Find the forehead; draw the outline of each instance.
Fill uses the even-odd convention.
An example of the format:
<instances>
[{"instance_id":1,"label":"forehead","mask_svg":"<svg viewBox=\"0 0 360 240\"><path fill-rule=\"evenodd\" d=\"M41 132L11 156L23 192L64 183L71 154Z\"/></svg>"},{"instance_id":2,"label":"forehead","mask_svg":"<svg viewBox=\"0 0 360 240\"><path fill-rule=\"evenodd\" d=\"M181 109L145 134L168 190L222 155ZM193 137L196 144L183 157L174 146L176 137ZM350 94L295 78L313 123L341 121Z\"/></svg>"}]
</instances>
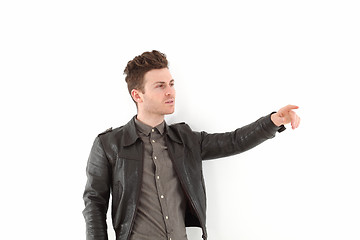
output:
<instances>
[{"instance_id":1,"label":"forehead","mask_svg":"<svg viewBox=\"0 0 360 240\"><path fill-rule=\"evenodd\" d=\"M168 68L164 68L160 69L154 69L147 72L144 76L145 85L149 84L153 84L157 82L169 82L173 79L170 72Z\"/></svg>"}]
</instances>

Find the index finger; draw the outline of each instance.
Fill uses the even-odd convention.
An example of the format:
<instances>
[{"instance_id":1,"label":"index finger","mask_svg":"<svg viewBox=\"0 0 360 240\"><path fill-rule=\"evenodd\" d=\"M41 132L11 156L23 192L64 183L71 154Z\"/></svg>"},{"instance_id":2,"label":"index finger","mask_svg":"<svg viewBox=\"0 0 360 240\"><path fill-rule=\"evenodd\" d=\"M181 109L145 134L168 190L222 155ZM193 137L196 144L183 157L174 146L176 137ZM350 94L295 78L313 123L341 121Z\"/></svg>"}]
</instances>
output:
<instances>
[{"instance_id":1,"label":"index finger","mask_svg":"<svg viewBox=\"0 0 360 240\"><path fill-rule=\"evenodd\" d=\"M283 110L285 111L289 111L293 109L298 109L299 107L295 105L288 105L284 107Z\"/></svg>"}]
</instances>

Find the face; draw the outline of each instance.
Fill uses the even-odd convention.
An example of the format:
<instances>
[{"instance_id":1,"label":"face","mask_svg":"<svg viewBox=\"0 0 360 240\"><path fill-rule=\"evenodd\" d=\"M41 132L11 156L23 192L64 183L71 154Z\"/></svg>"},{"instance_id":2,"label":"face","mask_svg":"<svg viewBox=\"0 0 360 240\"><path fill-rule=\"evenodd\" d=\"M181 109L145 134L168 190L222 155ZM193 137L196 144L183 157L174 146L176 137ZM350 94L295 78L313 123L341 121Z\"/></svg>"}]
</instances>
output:
<instances>
[{"instance_id":1,"label":"face","mask_svg":"<svg viewBox=\"0 0 360 240\"><path fill-rule=\"evenodd\" d=\"M175 96L174 81L172 77L168 68L161 69L155 69L151 70L144 75L144 93L137 90L133 90L132 95L138 106L138 113L145 115L149 117L160 117L168 114L172 114L175 109Z\"/></svg>"}]
</instances>

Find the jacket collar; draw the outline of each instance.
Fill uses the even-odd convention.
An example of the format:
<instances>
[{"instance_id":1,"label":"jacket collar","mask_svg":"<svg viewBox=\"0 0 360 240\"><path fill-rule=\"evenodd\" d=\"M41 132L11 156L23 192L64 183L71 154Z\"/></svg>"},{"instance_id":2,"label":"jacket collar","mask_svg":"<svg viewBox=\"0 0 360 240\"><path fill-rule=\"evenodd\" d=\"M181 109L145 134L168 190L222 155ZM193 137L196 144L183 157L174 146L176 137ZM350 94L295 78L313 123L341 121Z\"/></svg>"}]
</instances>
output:
<instances>
[{"instance_id":1,"label":"jacket collar","mask_svg":"<svg viewBox=\"0 0 360 240\"><path fill-rule=\"evenodd\" d=\"M122 137L122 141L124 144L124 146L129 146L135 143L139 137L136 130L135 121L135 117L137 116L134 116L124 127L124 133Z\"/></svg>"},{"instance_id":2,"label":"jacket collar","mask_svg":"<svg viewBox=\"0 0 360 240\"><path fill-rule=\"evenodd\" d=\"M124 127L124 133L122 139L123 144L124 142L124 146L129 146L135 143L140 138L137 133L135 121L136 116L134 116ZM168 125L167 125L165 121L165 131L168 136L171 140L181 144L183 142L182 141L178 135L177 131L176 131Z\"/></svg>"},{"instance_id":3,"label":"jacket collar","mask_svg":"<svg viewBox=\"0 0 360 240\"><path fill-rule=\"evenodd\" d=\"M177 132L173 127L171 127L165 123L165 127L166 133L171 140L178 143L182 144L182 140L181 139L179 136L178 130Z\"/></svg>"}]
</instances>

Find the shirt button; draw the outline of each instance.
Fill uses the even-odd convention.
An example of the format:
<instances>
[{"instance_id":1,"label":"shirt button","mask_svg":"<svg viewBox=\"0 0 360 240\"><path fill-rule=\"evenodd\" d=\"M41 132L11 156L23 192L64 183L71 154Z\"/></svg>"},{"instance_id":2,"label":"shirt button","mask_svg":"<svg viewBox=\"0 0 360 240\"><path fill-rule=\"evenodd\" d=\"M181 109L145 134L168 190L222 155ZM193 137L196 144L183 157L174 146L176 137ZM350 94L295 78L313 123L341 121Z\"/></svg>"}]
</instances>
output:
<instances>
[{"instance_id":1,"label":"shirt button","mask_svg":"<svg viewBox=\"0 0 360 240\"><path fill-rule=\"evenodd\" d=\"M157 179L160 179L160 176L157 176Z\"/></svg>"},{"instance_id":2,"label":"shirt button","mask_svg":"<svg viewBox=\"0 0 360 240\"><path fill-rule=\"evenodd\" d=\"M164 198L164 195L159 196L162 198Z\"/></svg>"},{"instance_id":3,"label":"shirt button","mask_svg":"<svg viewBox=\"0 0 360 240\"><path fill-rule=\"evenodd\" d=\"M155 140L152 140L153 143L155 143Z\"/></svg>"},{"instance_id":4,"label":"shirt button","mask_svg":"<svg viewBox=\"0 0 360 240\"><path fill-rule=\"evenodd\" d=\"M152 133L153 132L156 130L152 129Z\"/></svg>"},{"instance_id":5,"label":"shirt button","mask_svg":"<svg viewBox=\"0 0 360 240\"><path fill-rule=\"evenodd\" d=\"M157 158L155 155L154 157L155 161Z\"/></svg>"},{"instance_id":6,"label":"shirt button","mask_svg":"<svg viewBox=\"0 0 360 240\"><path fill-rule=\"evenodd\" d=\"M170 217L166 216L165 218L168 219Z\"/></svg>"}]
</instances>

